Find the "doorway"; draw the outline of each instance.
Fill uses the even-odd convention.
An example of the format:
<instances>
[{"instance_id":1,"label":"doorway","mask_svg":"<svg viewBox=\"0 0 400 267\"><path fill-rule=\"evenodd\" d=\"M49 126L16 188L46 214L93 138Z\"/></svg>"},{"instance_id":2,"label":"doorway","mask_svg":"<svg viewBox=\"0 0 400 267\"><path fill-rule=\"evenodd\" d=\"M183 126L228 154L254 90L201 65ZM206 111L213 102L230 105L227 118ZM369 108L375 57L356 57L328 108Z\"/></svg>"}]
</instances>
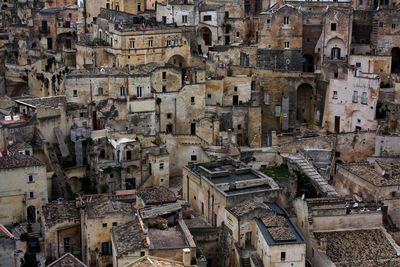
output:
<instances>
[{"instance_id":1,"label":"doorway","mask_svg":"<svg viewBox=\"0 0 400 267\"><path fill-rule=\"evenodd\" d=\"M30 223L36 222L36 208L33 206L29 206L27 209L27 221Z\"/></svg>"},{"instance_id":2,"label":"doorway","mask_svg":"<svg viewBox=\"0 0 400 267\"><path fill-rule=\"evenodd\" d=\"M192 135L196 135L196 123L191 123L191 132L190 130L191 134Z\"/></svg>"},{"instance_id":3,"label":"doorway","mask_svg":"<svg viewBox=\"0 0 400 267\"><path fill-rule=\"evenodd\" d=\"M335 133L339 133L340 131L340 116L335 116L334 128L335 132Z\"/></svg>"}]
</instances>

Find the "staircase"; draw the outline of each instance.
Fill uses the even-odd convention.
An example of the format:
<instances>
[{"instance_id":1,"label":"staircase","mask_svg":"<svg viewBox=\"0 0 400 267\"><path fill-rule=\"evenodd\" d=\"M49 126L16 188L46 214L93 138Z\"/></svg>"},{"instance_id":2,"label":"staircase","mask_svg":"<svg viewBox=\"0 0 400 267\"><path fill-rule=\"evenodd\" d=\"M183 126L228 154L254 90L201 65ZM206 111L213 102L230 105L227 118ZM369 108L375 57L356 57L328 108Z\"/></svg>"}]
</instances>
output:
<instances>
[{"instance_id":1,"label":"staircase","mask_svg":"<svg viewBox=\"0 0 400 267\"><path fill-rule=\"evenodd\" d=\"M241 258L240 261L240 267L251 267L250 258Z\"/></svg>"},{"instance_id":2,"label":"staircase","mask_svg":"<svg viewBox=\"0 0 400 267\"><path fill-rule=\"evenodd\" d=\"M297 165L301 172L302 172L307 175L312 183L320 192L321 193L326 196L338 196L337 192L335 190L322 176L315 168L303 155L299 153L295 154L282 153L281 156L285 158L291 162Z\"/></svg>"},{"instance_id":3,"label":"staircase","mask_svg":"<svg viewBox=\"0 0 400 267\"><path fill-rule=\"evenodd\" d=\"M64 136L59 127L55 127L54 130L54 132L56 136L59 146L59 147L62 157L68 157L70 155L69 150L65 142L65 140Z\"/></svg>"}]
</instances>

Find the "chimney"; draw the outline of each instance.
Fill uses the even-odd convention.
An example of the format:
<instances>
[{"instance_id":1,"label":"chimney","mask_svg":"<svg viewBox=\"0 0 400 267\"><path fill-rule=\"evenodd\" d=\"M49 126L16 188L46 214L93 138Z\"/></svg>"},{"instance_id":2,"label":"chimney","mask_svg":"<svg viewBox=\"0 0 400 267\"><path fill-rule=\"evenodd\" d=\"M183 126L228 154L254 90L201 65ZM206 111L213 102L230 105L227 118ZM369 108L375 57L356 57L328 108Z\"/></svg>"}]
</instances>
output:
<instances>
[{"instance_id":1,"label":"chimney","mask_svg":"<svg viewBox=\"0 0 400 267\"><path fill-rule=\"evenodd\" d=\"M183 251L183 264L185 267L190 266L191 266L191 252L189 248L184 248Z\"/></svg>"}]
</instances>

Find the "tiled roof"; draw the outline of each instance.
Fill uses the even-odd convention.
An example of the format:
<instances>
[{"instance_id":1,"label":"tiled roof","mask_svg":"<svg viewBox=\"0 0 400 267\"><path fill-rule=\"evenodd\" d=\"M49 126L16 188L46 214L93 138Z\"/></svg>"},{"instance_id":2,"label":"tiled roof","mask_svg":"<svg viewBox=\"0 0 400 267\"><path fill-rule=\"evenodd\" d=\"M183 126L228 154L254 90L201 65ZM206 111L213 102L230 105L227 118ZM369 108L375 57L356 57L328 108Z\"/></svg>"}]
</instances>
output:
<instances>
[{"instance_id":1,"label":"tiled roof","mask_svg":"<svg viewBox=\"0 0 400 267\"><path fill-rule=\"evenodd\" d=\"M0 157L0 169L25 168L24 167L44 166L45 164L41 161L33 156L17 155L9 155L11 156Z\"/></svg>"},{"instance_id":2,"label":"tiled roof","mask_svg":"<svg viewBox=\"0 0 400 267\"><path fill-rule=\"evenodd\" d=\"M155 187L145 188L138 190L137 195L138 196L143 200L146 205L152 205L156 204L167 203L176 202L176 199L177 200L175 195L172 191L165 187L159 186L161 187Z\"/></svg>"},{"instance_id":3,"label":"tiled roof","mask_svg":"<svg viewBox=\"0 0 400 267\"><path fill-rule=\"evenodd\" d=\"M152 256L142 256L144 257L140 258L135 261L124 266L122 267L181 267L185 266L182 263L174 261L168 259L160 258Z\"/></svg>"},{"instance_id":4,"label":"tiled roof","mask_svg":"<svg viewBox=\"0 0 400 267\"><path fill-rule=\"evenodd\" d=\"M76 257L69 253L65 254L61 257L52 263L46 266L49 267L87 267L87 265L82 262L76 258Z\"/></svg>"},{"instance_id":5,"label":"tiled roof","mask_svg":"<svg viewBox=\"0 0 400 267\"><path fill-rule=\"evenodd\" d=\"M66 221L75 222L80 221L80 214L79 210L76 206L75 201L54 201L43 206L42 205L44 223L47 227L51 227L58 223L68 222Z\"/></svg>"},{"instance_id":6,"label":"tiled roof","mask_svg":"<svg viewBox=\"0 0 400 267\"><path fill-rule=\"evenodd\" d=\"M400 175L397 175L384 177L380 175L367 163L354 163L350 164L346 164L340 165L342 168L359 177L376 186L384 186L399 185L400 183Z\"/></svg>"},{"instance_id":7,"label":"tiled roof","mask_svg":"<svg viewBox=\"0 0 400 267\"><path fill-rule=\"evenodd\" d=\"M350 266L345 263L351 261L359 263L356 266L386 266L384 265L374 265L374 262L389 259L395 260L397 258L395 249L384 234L381 229L365 229L361 230L340 231L328 232L314 232L314 235L318 241L325 237L327 243L326 254L335 264L337 266ZM400 266L395 264L387 266ZM372 265L368 263L368 261L372 261Z\"/></svg>"},{"instance_id":8,"label":"tiled roof","mask_svg":"<svg viewBox=\"0 0 400 267\"><path fill-rule=\"evenodd\" d=\"M259 201L253 200L254 199L251 199L244 201L228 209L232 212L232 213L238 217L240 217L254 210L259 208L261 209L270 210L270 209L266 204Z\"/></svg>"},{"instance_id":9,"label":"tiled roof","mask_svg":"<svg viewBox=\"0 0 400 267\"><path fill-rule=\"evenodd\" d=\"M133 252L143 248L147 248L148 246L146 239L146 235L145 235L137 221L130 221L130 222L116 226L112 227L112 232L118 255L124 254L129 252Z\"/></svg>"},{"instance_id":10,"label":"tiled roof","mask_svg":"<svg viewBox=\"0 0 400 267\"><path fill-rule=\"evenodd\" d=\"M110 199L110 197L106 196L104 197L94 198L93 197L92 202L88 201L85 203L86 207L86 211L88 215L89 218L96 218L103 217L109 214L127 214L125 215L133 214L133 208L131 203L128 203L120 201Z\"/></svg>"},{"instance_id":11,"label":"tiled roof","mask_svg":"<svg viewBox=\"0 0 400 267\"><path fill-rule=\"evenodd\" d=\"M60 104L64 104L67 102L65 94L61 96L56 96L37 98L38 97L28 99L24 99L16 100L16 102L26 105L32 106L35 107L39 105L43 105L43 106L56 108Z\"/></svg>"},{"instance_id":12,"label":"tiled roof","mask_svg":"<svg viewBox=\"0 0 400 267\"><path fill-rule=\"evenodd\" d=\"M14 143L10 146L8 148L9 153L14 155L17 154L19 153L17 152L23 150L28 149L32 149L32 146L24 142L20 143Z\"/></svg>"}]
</instances>

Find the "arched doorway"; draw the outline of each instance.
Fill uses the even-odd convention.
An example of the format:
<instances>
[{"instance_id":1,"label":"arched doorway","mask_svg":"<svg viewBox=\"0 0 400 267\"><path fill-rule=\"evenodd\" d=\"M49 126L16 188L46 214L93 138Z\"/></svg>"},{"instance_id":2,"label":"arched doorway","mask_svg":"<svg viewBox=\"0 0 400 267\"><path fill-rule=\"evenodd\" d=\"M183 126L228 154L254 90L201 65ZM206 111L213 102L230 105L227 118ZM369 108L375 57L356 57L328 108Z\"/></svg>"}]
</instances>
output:
<instances>
[{"instance_id":1,"label":"arched doorway","mask_svg":"<svg viewBox=\"0 0 400 267\"><path fill-rule=\"evenodd\" d=\"M303 71L306 72L314 72L314 59L312 55L310 54L307 54L303 55Z\"/></svg>"},{"instance_id":2,"label":"arched doorway","mask_svg":"<svg viewBox=\"0 0 400 267\"><path fill-rule=\"evenodd\" d=\"M207 46L211 46L212 44L212 33L210 29L206 27L204 27L200 30L200 34L204 42L204 45Z\"/></svg>"},{"instance_id":3,"label":"arched doorway","mask_svg":"<svg viewBox=\"0 0 400 267\"><path fill-rule=\"evenodd\" d=\"M33 206L29 206L27 209L27 221L31 223L34 222L36 222L36 208Z\"/></svg>"},{"instance_id":4,"label":"arched doorway","mask_svg":"<svg viewBox=\"0 0 400 267\"><path fill-rule=\"evenodd\" d=\"M391 52L392 59L391 64L391 73L400 73L400 48L398 47L394 47Z\"/></svg>"},{"instance_id":5,"label":"arched doorway","mask_svg":"<svg viewBox=\"0 0 400 267\"><path fill-rule=\"evenodd\" d=\"M181 67L185 67L187 66L186 61L181 55L175 55L171 57L168 61L169 64L173 64L173 65Z\"/></svg>"},{"instance_id":6,"label":"arched doorway","mask_svg":"<svg viewBox=\"0 0 400 267\"><path fill-rule=\"evenodd\" d=\"M313 108L314 104L313 97L313 88L310 84L306 83L303 83L298 87L297 92L297 120L301 123L310 123L312 122L313 114Z\"/></svg>"}]
</instances>

